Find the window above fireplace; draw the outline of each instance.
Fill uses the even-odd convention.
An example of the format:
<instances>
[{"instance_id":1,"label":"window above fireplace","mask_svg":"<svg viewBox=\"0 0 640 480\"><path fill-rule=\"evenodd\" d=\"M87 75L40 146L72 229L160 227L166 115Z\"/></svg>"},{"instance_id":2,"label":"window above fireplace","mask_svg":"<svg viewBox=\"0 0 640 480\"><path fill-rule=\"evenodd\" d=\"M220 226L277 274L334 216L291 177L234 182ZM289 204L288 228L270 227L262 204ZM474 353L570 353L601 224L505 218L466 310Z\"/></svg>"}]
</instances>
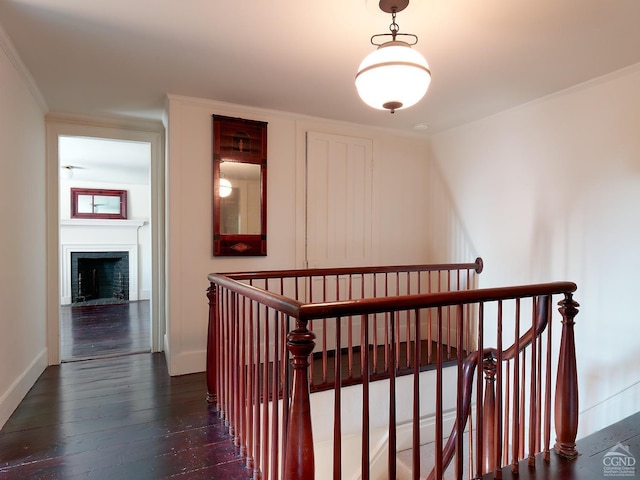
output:
<instances>
[{"instance_id":1,"label":"window above fireplace","mask_svg":"<svg viewBox=\"0 0 640 480\"><path fill-rule=\"evenodd\" d=\"M127 190L121 190L91 189L71 188L71 218L100 219L127 219Z\"/></svg>"}]
</instances>

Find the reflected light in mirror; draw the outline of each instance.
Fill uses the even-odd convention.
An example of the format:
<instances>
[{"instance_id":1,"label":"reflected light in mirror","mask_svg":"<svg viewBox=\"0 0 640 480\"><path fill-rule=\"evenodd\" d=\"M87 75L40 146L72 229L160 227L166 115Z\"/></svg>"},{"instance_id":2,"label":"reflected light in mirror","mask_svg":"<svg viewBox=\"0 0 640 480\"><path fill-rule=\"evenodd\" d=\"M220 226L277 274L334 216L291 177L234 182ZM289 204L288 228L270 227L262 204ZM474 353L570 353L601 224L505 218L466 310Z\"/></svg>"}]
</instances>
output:
<instances>
[{"instance_id":1,"label":"reflected light in mirror","mask_svg":"<svg viewBox=\"0 0 640 480\"><path fill-rule=\"evenodd\" d=\"M228 196L231 194L232 190L232 185L230 181L225 178L221 178L219 181L219 196L223 198Z\"/></svg>"}]
</instances>

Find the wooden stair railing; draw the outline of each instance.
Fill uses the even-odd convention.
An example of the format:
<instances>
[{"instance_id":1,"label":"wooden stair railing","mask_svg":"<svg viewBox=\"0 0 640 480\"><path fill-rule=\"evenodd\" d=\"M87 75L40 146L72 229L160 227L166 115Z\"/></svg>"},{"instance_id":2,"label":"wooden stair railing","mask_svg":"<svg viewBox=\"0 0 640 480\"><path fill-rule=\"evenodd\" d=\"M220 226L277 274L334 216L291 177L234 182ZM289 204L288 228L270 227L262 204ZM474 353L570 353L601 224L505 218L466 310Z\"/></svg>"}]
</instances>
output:
<instances>
[{"instance_id":1,"label":"wooden stair railing","mask_svg":"<svg viewBox=\"0 0 640 480\"><path fill-rule=\"evenodd\" d=\"M498 471L504 464L498 452L496 433L500 431L501 409L497 407L496 396L496 375L499 362L508 362L513 360L543 334L550 320L550 296L539 297L535 327L531 328L504 351L493 348L484 348L481 359L478 351L473 352L464 360L463 371L462 407L458 413L454 426L442 453L442 468L446 469L453 458L456 450L462 451L461 437L471 414L471 404L474 376L477 366L481 364L485 379L484 398L482 404L484 415L482 421L482 442L486 447L477 470L483 474L494 472L499 475ZM575 365L575 346L573 342L573 320L578 312L577 303L573 301L571 293L565 293L565 299L561 301L559 310L563 318L563 328L555 406L556 431L558 440L555 446L557 452L567 458L576 458L575 440L577 432L577 381ZM542 453L545 460L549 460L550 417L548 415L544 423L545 447L542 452L536 452L536 442L535 435L540 435L540 431L530 430L530 450L527 462L533 466L535 453ZM511 469L514 473L518 471L518 460L523 459L523 450L520 445L520 435L516 435L516 430L514 426ZM530 408L532 415L538 415L541 407L532 402ZM435 465L427 480L437 480ZM550 412L550 397L546 399L545 410ZM463 469L458 456L457 470ZM521 415L515 413L519 421ZM505 448L509 447L505 441Z\"/></svg>"},{"instance_id":2,"label":"wooden stair railing","mask_svg":"<svg viewBox=\"0 0 640 480\"><path fill-rule=\"evenodd\" d=\"M443 411L443 385L443 366L454 350L458 373L458 392L463 390L463 377L471 375L479 360L488 368L489 382L495 389L486 389L488 405L493 394L494 428L488 422L485 430L501 430L503 383L509 379L498 365L511 362L525 365L517 354L509 361L510 349L502 350L502 305L508 301L537 303L538 313L554 294L564 294L563 327L556 393L556 407L577 409L577 395L573 325L577 304L570 299L576 285L569 282L490 289L466 289L455 291L436 290L426 294L392 295L370 298L312 300L301 291L312 288L307 271L288 271L233 275L209 275L210 314L207 376L209 399L229 425L229 429L255 480L284 478L288 480L313 479L315 462L309 392L314 381L311 366L313 349L331 340L338 350L344 339L351 338L351 319L360 320L359 349L348 353L349 359L344 368L340 361L333 361L334 404L333 479L341 478L342 426L341 409L344 369L355 369L350 356L358 357L363 368L358 380L362 383L362 480L370 479L370 402L377 402L371 395L372 359L377 350L366 347L383 327L384 358L389 386L389 453L387 477L396 478L396 399L400 393L395 389L399 374L411 369L412 394L402 392L402 397L413 398L413 444L420 447L420 396L433 396L431 388L421 386L421 339L428 338L434 345L435 390L436 478L441 478L445 469ZM550 322L545 342L537 340L543 314L532 315L530 334L520 335L520 319L515 318L515 353L526 343L536 352L535 369L539 359L545 366L545 390L534 391L533 398L543 395L545 444L548 429L546 417L549 413L550 353L541 354L543 342L551 346ZM475 432L481 431L475 446L482 455L474 459L476 471L480 473L503 463L504 448L482 449L482 421L483 387L479 375L475 382L476 398ZM556 418L556 451L568 457L574 452L578 417ZM484 324L491 306L498 306L496 349L485 349L485 343L491 343ZM470 417L472 399L457 395L457 431L464 432L463 420ZM484 354L473 362L466 352L471 346ZM420 460L414 455L413 479L419 478ZM455 451L462 451L462 434L453 439ZM333 336L327 340L327 330L316 325L336 326ZM336 280L349 272L332 273L323 271L321 275L334 275ZM497 437L508 444L506 437L495 436L483 442L494 444ZM529 394L529 390L524 388L512 392L514 396ZM326 353L321 354L323 375L327 368ZM533 434L533 447L539 442L540 434L536 429ZM494 462L485 464L486 450ZM348 374L345 384L351 384L356 380ZM460 465L463 457L458 454L455 464ZM263 283L252 283L261 274ZM352 277L347 277L346 282L351 290ZM524 386L525 369L519 381Z\"/></svg>"},{"instance_id":3,"label":"wooden stair railing","mask_svg":"<svg viewBox=\"0 0 640 480\"><path fill-rule=\"evenodd\" d=\"M313 357L315 365L321 364L316 376L309 368L309 382L313 391L333 388L336 372L341 370L341 363L335 362L342 350L334 348L335 357L328 350L331 339L327 331L336 319L317 320L308 325L314 335L305 333L295 338L302 304L325 303L340 301L472 289L477 286L477 276L483 269L482 258L472 263L415 265L250 272L209 275L209 321L207 341L207 377L208 399L226 423L240 454L245 457L247 467L253 470L254 478L278 478L279 466L288 455L278 444L287 442L287 424L297 422L296 410L291 417L289 403L293 396L291 376L306 364L299 358L291 368L286 368L298 349L315 348L311 342L313 335L319 336ZM391 345L375 331L360 338L352 330L352 317L347 317L340 322L348 328L343 337L348 363L342 370L349 373L345 384L353 384L363 381L358 372L360 365L372 365L371 373L365 368L367 379L389 378ZM398 337L396 342L399 350L404 347L406 357L400 366L399 375L412 371L409 358L410 342ZM430 343L425 349L428 354L419 368L428 368L432 361L432 347ZM269 402L281 398L282 414L269 406ZM372 321L384 326L389 321L387 312ZM447 354L449 362L455 352L449 347ZM378 345L371 352L361 345ZM303 456L300 462L308 467L309 461ZM285 426L279 438L279 421ZM470 342L471 330L466 332L466 342ZM298 374L295 385L302 381ZM333 358L333 376L330 366Z\"/></svg>"}]
</instances>

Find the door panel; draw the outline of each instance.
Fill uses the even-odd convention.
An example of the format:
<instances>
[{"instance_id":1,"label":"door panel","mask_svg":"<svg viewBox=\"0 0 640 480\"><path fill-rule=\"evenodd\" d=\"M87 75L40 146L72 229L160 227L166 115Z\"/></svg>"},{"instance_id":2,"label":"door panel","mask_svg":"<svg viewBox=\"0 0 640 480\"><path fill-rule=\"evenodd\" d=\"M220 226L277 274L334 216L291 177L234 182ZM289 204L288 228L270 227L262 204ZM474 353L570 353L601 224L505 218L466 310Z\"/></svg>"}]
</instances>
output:
<instances>
[{"instance_id":1,"label":"door panel","mask_svg":"<svg viewBox=\"0 0 640 480\"><path fill-rule=\"evenodd\" d=\"M308 268L317 268L372 265L372 143L370 139L365 139L311 132L307 132L306 185L306 259ZM349 297L348 282L341 278L336 289L325 289L322 279L317 279L312 287L316 293L313 301L326 301L343 300ZM331 319L311 325L318 338L316 349L335 350L335 325ZM342 348L349 340L345 329L351 329L354 339L351 344L359 344L360 318L342 318L343 329Z\"/></svg>"},{"instance_id":2,"label":"door panel","mask_svg":"<svg viewBox=\"0 0 640 480\"><path fill-rule=\"evenodd\" d=\"M350 137L312 132L307 132L306 192L306 259L308 268L370 265L372 258L372 143L370 139Z\"/></svg>"}]
</instances>

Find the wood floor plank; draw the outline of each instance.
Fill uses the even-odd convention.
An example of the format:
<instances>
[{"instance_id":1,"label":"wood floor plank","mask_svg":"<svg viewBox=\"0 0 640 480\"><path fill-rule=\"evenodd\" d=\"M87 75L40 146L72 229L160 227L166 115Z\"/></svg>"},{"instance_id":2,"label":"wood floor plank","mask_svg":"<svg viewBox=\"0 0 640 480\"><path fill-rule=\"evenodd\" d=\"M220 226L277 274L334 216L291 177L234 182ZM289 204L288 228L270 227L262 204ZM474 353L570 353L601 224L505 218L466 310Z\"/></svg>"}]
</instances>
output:
<instances>
[{"instance_id":1,"label":"wood floor plank","mask_svg":"<svg viewBox=\"0 0 640 480\"><path fill-rule=\"evenodd\" d=\"M148 300L98 305L85 305L73 304L60 307L60 326L61 348L60 353L63 361L73 361L117 355L146 352L151 352L151 340L150 333L151 329L150 306Z\"/></svg>"},{"instance_id":2,"label":"wood floor plank","mask_svg":"<svg viewBox=\"0 0 640 480\"><path fill-rule=\"evenodd\" d=\"M55 479L98 478L110 479L213 478L247 480L253 475L245 466L245 460L239 456L226 427L206 401L206 384L204 373L169 378L163 354L146 354L65 364L48 368L0 432L0 479Z\"/></svg>"}]
</instances>

